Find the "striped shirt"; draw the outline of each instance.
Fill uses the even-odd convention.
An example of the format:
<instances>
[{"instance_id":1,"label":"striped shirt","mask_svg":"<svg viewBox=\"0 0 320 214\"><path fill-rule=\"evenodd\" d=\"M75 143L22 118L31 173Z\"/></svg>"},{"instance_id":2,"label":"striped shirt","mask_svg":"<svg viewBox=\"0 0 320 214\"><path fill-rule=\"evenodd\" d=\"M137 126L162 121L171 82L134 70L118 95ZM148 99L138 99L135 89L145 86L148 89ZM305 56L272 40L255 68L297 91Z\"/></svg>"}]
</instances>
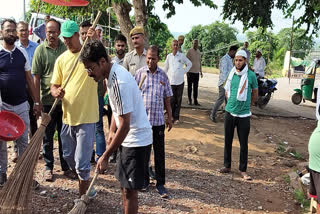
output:
<instances>
[{"instance_id":1,"label":"striped shirt","mask_svg":"<svg viewBox=\"0 0 320 214\"><path fill-rule=\"evenodd\" d=\"M158 67L155 73L153 74L149 71L148 66L144 66L136 72L135 78L138 84L140 83L142 77L146 75L146 78L141 88L141 92L144 103L147 113L149 121L152 126L157 126L164 125L165 121L164 120L164 99L173 95L169 80L165 72Z\"/></svg>"},{"instance_id":2,"label":"striped shirt","mask_svg":"<svg viewBox=\"0 0 320 214\"><path fill-rule=\"evenodd\" d=\"M151 128L146 112L141 95L135 80L129 72L123 67L116 63L113 64L108 77L108 81L107 88L109 96L109 100L110 104L112 110L116 125L119 128L120 123L119 118L121 116L130 113L130 129L125 139L121 145L124 147L138 147L150 145L152 142L152 132Z\"/></svg>"}]
</instances>

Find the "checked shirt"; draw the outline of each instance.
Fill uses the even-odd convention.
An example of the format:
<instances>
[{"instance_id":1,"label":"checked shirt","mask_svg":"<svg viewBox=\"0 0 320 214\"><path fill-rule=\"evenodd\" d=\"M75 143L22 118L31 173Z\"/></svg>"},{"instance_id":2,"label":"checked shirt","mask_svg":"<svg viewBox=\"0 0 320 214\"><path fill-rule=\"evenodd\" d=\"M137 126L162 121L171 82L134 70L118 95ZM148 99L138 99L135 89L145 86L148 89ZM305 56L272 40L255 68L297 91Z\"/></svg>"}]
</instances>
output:
<instances>
[{"instance_id":1,"label":"checked shirt","mask_svg":"<svg viewBox=\"0 0 320 214\"><path fill-rule=\"evenodd\" d=\"M149 121L152 126L159 126L165 124L164 117L164 99L173 95L170 85L168 77L164 71L158 67L154 75L150 70L149 72L148 66L144 66L136 72L135 78L138 85L142 77L146 74L146 78L141 88L141 93L147 113Z\"/></svg>"}]
</instances>

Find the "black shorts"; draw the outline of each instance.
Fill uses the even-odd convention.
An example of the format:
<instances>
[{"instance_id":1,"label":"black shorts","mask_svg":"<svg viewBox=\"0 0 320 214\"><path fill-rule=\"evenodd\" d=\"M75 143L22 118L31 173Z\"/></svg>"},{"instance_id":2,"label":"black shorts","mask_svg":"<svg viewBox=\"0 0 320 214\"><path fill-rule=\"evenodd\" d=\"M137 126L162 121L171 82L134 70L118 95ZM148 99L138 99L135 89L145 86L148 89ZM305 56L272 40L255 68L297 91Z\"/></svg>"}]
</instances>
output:
<instances>
[{"instance_id":1,"label":"black shorts","mask_svg":"<svg viewBox=\"0 0 320 214\"><path fill-rule=\"evenodd\" d=\"M309 193L310 197L311 197L315 198L319 205L320 201L320 173L315 171L311 169L310 170L310 186Z\"/></svg>"},{"instance_id":2,"label":"black shorts","mask_svg":"<svg viewBox=\"0 0 320 214\"><path fill-rule=\"evenodd\" d=\"M117 158L117 163L115 177L120 181L120 185L122 188L138 190L144 188L144 182L147 171L146 172L148 161L148 155L150 155L151 145L141 147L127 147L119 146L119 154Z\"/></svg>"}]
</instances>

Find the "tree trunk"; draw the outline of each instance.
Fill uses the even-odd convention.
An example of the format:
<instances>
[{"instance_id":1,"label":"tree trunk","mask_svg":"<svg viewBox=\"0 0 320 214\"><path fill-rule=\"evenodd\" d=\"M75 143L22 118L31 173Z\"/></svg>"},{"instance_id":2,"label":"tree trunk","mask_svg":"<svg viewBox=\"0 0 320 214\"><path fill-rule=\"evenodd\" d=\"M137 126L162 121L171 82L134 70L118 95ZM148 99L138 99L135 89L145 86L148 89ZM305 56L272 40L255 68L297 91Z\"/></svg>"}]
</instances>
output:
<instances>
[{"instance_id":1,"label":"tree trunk","mask_svg":"<svg viewBox=\"0 0 320 214\"><path fill-rule=\"evenodd\" d=\"M130 19L129 13L131 10L131 5L127 2L124 2L120 3L114 3L112 4L114 12L115 12L118 22L120 26L121 33L127 38L127 42L129 51L130 51L134 48L133 47L130 36L129 35L130 31L133 27L133 25Z\"/></svg>"},{"instance_id":2,"label":"tree trunk","mask_svg":"<svg viewBox=\"0 0 320 214\"><path fill-rule=\"evenodd\" d=\"M135 19L136 26L141 26L144 28L145 34L145 46L148 46L148 37L147 20L147 12L146 7L145 0L133 0L134 15Z\"/></svg>"}]
</instances>

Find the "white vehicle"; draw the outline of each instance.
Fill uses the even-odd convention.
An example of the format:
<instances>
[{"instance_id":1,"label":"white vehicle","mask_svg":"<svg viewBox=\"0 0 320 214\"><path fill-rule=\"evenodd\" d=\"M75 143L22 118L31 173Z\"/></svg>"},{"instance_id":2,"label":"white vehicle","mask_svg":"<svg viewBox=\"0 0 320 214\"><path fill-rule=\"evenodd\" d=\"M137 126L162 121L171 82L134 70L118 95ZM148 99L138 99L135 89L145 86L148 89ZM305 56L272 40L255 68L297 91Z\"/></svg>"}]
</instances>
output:
<instances>
[{"instance_id":1,"label":"white vehicle","mask_svg":"<svg viewBox=\"0 0 320 214\"><path fill-rule=\"evenodd\" d=\"M29 22L29 38L30 40L35 42L39 42L41 41L39 37L33 33L33 30L40 25L44 23L45 23L45 17L48 15L44 14L36 13L32 13L31 16L31 18ZM67 20L58 17L52 16L50 14L50 18L52 18L60 22L61 24Z\"/></svg>"}]
</instances>

